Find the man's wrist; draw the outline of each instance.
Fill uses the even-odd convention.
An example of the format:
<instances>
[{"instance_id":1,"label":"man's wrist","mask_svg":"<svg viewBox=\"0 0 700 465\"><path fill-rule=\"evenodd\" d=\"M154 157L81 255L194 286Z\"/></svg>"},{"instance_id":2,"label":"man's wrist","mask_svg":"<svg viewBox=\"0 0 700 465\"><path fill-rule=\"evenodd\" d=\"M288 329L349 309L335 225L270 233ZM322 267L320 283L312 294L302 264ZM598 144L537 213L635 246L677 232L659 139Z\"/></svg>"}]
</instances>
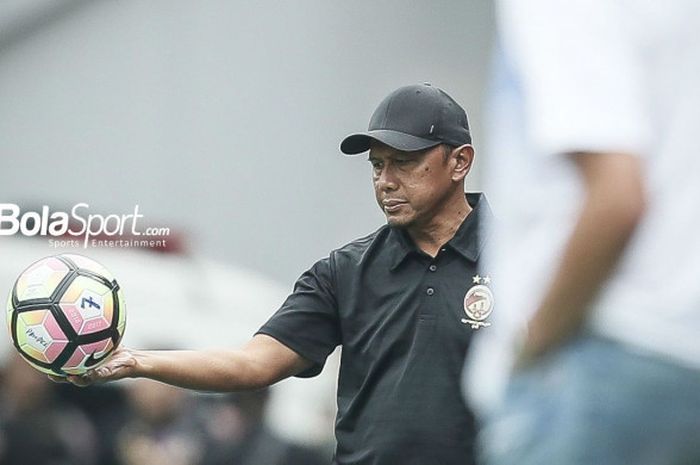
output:
<instances>
[{"instance_id":1,"label":"man's wrist","mask_svg":"<svg viewBox=\"0 0 700 465\"><path fill-rule=\"evenodd\" d=\"M132 350L131 353L133 360L133 365L129 371L128 377L133 378L145 377L146 378L150 377L153 373L153 357L151 351L141 350Z\"/></svg>"}]
</instances>

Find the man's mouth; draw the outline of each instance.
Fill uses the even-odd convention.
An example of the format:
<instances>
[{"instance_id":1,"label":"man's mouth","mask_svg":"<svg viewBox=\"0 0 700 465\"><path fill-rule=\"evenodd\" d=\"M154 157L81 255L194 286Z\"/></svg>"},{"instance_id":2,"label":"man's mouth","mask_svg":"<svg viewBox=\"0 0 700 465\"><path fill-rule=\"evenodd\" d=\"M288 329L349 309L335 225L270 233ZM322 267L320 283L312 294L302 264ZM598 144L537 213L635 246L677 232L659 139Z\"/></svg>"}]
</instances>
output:
<instances>
[{"instance_id":1,"label":"man's mouth","mask_svg":"<svg viewBox=\"0 0 700 465\"><path fill-rule=\"evenodd\" d=\"M382 201L382 205L385 212L390 213L396 212L402 208L407 202L402 200L392 199L386 199Z\"/></svg>"}]
</instances>

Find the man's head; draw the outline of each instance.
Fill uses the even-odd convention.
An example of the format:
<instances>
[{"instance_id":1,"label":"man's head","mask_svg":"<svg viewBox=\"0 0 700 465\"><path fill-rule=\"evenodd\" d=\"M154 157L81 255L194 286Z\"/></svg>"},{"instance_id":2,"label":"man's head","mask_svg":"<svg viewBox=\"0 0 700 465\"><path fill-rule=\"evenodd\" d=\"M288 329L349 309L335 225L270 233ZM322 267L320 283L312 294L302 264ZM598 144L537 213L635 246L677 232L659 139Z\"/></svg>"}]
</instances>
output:
<instances>
[{"instance_id":1,"label":"man's head","mask_svg":"<svg viewBox=\"0 0 700 465\"><path fill-rule=\"evenodd\" d=\"M456 148L443 144L419 151L401 151L380 142L372 141L370 149L369 158L372 168L375 197L391 226L408 228L414 226L427 226L435 216L442 213L446 207L457 200L464 202L464 179L471 167L474 153L471 145L465 144Z\"/></svg>"},{"instance_id":2,"label":"man's head","mask_svg":"<svg viewBox=\"0 0 700 465\"><path fill-rule=\"evenodd\" d=\"M466 113L452 98L443 91L427 84L402 87L389 94L379 105L370 119L368 131L349 135L341 142L341 150L347 154L358 154L369 150L369 160L372 165L373 179L376 198L390 225L400 227L426 225L453 202L464 202L464 179L471 167L474 156Z\"/></svg>"}]
</instances>

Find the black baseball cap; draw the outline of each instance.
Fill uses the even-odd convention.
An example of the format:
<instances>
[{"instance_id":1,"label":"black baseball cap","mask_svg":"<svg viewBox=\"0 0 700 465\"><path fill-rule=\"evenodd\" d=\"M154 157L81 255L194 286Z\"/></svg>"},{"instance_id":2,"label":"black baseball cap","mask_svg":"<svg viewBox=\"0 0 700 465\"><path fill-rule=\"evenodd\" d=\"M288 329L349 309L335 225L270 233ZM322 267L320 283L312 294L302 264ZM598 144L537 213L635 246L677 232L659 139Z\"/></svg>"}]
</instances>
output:
<instances>
[{"instance_id":1,"label":"black baseball cap","mask_svg":"<svg viewBox=\"0 0 700 465\"><path fill-rule=\"evenodd\" d=\"M454 146L471 144L471 138L466 111L444 91L427 83L402 87L394 91L384 98L372 115L367 131L349 135L340 143L340 148L343 153L350 155L358 154L369 150L371 141L376 140L400 151L414 151L426 149L443 143Z\"/></svg>"}]
</instances>

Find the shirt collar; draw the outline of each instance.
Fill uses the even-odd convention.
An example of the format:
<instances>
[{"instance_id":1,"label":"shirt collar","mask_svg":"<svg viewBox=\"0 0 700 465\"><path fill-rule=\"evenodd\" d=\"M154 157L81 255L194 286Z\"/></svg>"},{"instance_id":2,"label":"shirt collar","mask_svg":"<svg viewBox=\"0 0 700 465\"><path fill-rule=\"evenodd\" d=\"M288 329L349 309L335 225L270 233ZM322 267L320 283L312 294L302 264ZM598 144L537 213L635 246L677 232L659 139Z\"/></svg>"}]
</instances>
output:
<instances>
[{"instance_id":1,"label":"shirt collar","mask_svg":"<svg viewBox=\"0 0 700 465\"><path fill-rule=\"evenodd\" d=\"M484 224L489 224L492 214L488 202L482 193L466 193L466 198L472 210L462 223L452 238L447 242L443 248L451 248L472 262L476 262L486 242L487 235L484 230ZM406 231L399 228L390 228L390 247L394 249L390 251L392 257L390 269L395 270L410 253L421 253L417 248Z\"/></svg>"}]
</instances>

